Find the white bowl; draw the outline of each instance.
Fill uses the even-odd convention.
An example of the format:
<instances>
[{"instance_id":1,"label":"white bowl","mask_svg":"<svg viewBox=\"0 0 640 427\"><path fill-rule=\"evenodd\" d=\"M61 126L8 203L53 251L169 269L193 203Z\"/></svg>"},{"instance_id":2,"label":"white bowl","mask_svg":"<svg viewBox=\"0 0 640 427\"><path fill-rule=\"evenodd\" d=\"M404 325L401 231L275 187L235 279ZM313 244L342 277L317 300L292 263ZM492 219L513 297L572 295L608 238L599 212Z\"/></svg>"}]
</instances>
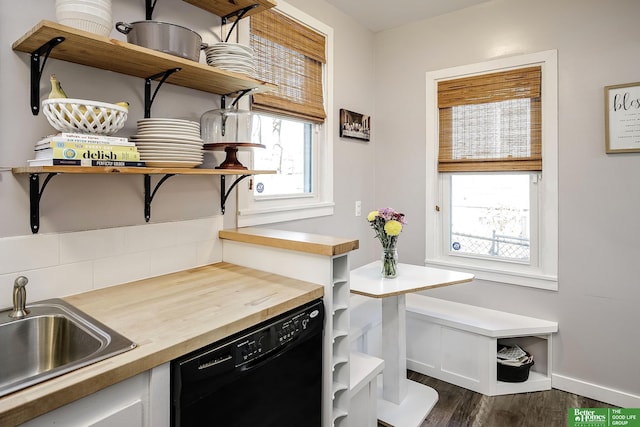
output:
<instances>
[{"instance_id":1,"label":"white bowl","mask_svg":"<svg viewBox=\"0 0 640 427\"><path fill-rule=\"evenodd\" d=\"M56 5L56 17L59 23L72 27L104 36L108 36L111 32L113 28L113 24L111 10L94 6L90 4L75 4L71 2Z\"/></svg>"},{"instance_id":2,"label":"white bowl","mask_svg":"<svg viewBox=\"0 0 640 427\"><path fill-rule=\"evenodd\" d=\"M112 4L112 0L56 0L56 6L72 4L73 5L90 5L106 9L107 10L111 10Z\"/></svg>"},{"instance_id":3,"label":"white bowl","mask_svg":"<svg viewBox=\"0 0 640 427\"><path fill-rule=\"evenodd\" d=\"M112 20L112 13L111 8L104 8L99 6L95 6L90 4L73 4L63 4L56 7L56 19L64 18L67 14L71 12L82 13L88 16L92 16L102 20Z\"/></svg>"},{"instance_id":4,"label":"white bowl","mask_svg":"<svg viewBox=\"0 0 640 427\"><path fill-rule=\"evenodd\" d=\"M100 134L109 135L114 133L123 128L127 118L128 113L128 109L114 104L100 102L96 101L66 98L55 98L53 99L47 99L42 102L42 109L43 113L51 125L60 132L74 132Z\"/></svg>"},{"instance_id":5,"label":"white bowl","mask_svg":"<svg viewBox=\"0 0 640 427\"><path fill-rule=\"evenodd\" d=\"M106 25L96 22L90 20L82 19L65 19L58 22L64 25L82 30L106 37L110 35L112 29L110 25Z\"/></svg>"},{"instance_id":6,"label":"white bowl","mask_svg":"<svg viewBox=\"0 0 640 427\"><path fill-rule=\"evenodd\" d=\"M64 19L70 17L75 17L81 15L89 19L94 19L98 21L112 21L112 15L109 11L105 11L100 9L89 6L79 7L75 7L71 5L66 5L58 8L56 14L56 18L59 20Z\"/></svg>"}]
</instances>

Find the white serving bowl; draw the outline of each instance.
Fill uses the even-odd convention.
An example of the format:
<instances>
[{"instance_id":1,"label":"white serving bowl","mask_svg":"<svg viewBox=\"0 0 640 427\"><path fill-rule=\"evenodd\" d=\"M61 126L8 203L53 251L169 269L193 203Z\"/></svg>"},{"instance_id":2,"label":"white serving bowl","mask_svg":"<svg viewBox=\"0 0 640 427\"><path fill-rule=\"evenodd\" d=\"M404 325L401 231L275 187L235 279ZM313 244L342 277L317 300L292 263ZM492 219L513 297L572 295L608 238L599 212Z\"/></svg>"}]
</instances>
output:
<instances>
[{"instance_id":1,"label":"white serving bowl","mask_svg":"<svg viewBox=\"0 0 640 427\"><path fill-rule=\"evenodd\" d=\"M112 7L112 0L56 0L56 6L72 4L73 5L89 5L102 8L110 11Z\"/></svg>"},{"instance_id":2,"label":"white serving bowl","mask_svg":"<svg viewBox=\"0 0 640 427\"><path fill-rule=\"evenodd\" d=\"M102 24L94 21L80 18L72 18L68 19L60 20L59 23L64 25L95 34L106 37L110 35L111 31L111 26Z\"/></svg>"},{"instance_id":3,"label":"white serving bowl","mask_svg":"<svg viewBox=\"0 0 640 427\"><path fill-rule=\"evenodd\" d=\"M123 128L127 118L128 113L128 109L114 104L100 102L96 101L66 98L53 98L42 101L42 109L43 113L51 125L60 132L74 132L110 135Z\"/></svg>"},{"instance_id":4,"label":"white serving bowl","mask_svg":"<svg viewBox=\"0 0 640 427\"><path fill-rule=\"evenodd\" d=\"M62 2L56 3L56 17L59 23L72 27L104 36L108 36L113 28L112 14L110 5L106 6L95 5L90 3L84 4L70 1L66 3Z\"/></svg>"}]
</instances>

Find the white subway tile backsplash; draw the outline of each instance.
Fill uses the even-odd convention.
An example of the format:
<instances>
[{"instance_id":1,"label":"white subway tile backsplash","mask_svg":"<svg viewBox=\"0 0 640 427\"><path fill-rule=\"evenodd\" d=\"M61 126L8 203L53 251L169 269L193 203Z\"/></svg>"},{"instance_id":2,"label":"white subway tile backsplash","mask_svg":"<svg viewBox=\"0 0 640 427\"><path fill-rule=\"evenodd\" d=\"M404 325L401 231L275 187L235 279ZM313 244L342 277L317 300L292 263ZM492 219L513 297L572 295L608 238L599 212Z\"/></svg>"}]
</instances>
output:
<instances>
[{"instance_id":1,"label":"white subway tile backsplash","mask_svg":"<svg viewBox=\"0 0 640 427\"><path fill-rule=\"evenodd\" d=\"M140 252L133 254L125 254L114 257L106 258L94 261L93 283L95 288L102 288L142 279L151 276L150 261L150 252Z\"/></svg>"},{"instance_id":2,"label":"white subway tile backsplash","mask_svg":"<svg viewBox=\"0 0 640 427\"><path fill-rule=\"evenodd\" d=\"M79 262L81 263L65 264L43 270L34 270L28 274L31 284L40 286L32 286L31 290L26 294L31 296L29 301L36 301L41 299L65 296L85 292L92 289L93 285L92 262Z\"/></svg>"},{"instance_id":3,"label":"white subway tile backsplash","mask_svg":"<svg viewBox=\"0 0 640 427\"><path fill-rule=\"evenodd\" d=\"M134 253L151 250L159 247L163 247L175 245L181 222L176 223L170 223L148 224L141 226L131 227L127 227L126 231L123 236L124 242L124 253Z\"/></svg>"},{"instance_id":4,"label":"white subway tile backsplash","mask_svg":"<svg viewBox=\"0 0 640 427\"><path fill-rule=\"evenodd\" d=\"M36 235L9 237L0 239L0 274L4 274L19 271L52 266L59 264L59 237L55 234L44 234L42 235Z\"/></svg>"},{"instance_id":5,"label":"white subway tile backsplash","mask_svg":"<svg viewBox=\"0 0 640 427\"><path fill-rule=\"evenodd\" d=\"M151 267L150 272L152 276L160 275L186 269L197 265L197 250L194 244L189 245L185 245L160 248L151 252L150 263Z\"/></svg>"},{"instance_id":6,"label":"white subway tile backsplash","mask_svg":"<svg viewBox=\"0 0 640 427\"><path fill-rule=\"evenodd\" d=\"M12 306L12 289L15 278L21 275L27 277L29 281L26 286L27 296L27 304L44 299L56 298L83 292L91 290L93 286L92 267L92 262L82 262L20 272L21 273L5 276L14 276L6 284L4 279L1 287L0 285L0 307L4 308Z\"/></svg>"},{"instance_id":7,"label":"white subway tile backsplash","mask_svg":"<svg viewBox=\"0 0 640 427\"><path fill-rule=\"evenodd\" d=\"M113 256L123 252L124 247L123 234L125 232L123 228L114 228L59 234L60 246L60 263L64 264L81 261L98 259Z\"/></svg>"},{"instance_id":8,"label":"white subway tile backsplash","mask_svg":"<svg viewBox=\"0 0 640 427\"><path fill-rule=\"evenodd\" d=\"M183 221L177 231L177 244L190 243L213 240L217 240L218 232L222 227L222 216L216 216L218 217L208 218L201 220Z\"/></svg>"},{"instance_id":9,"label":"white subway tile backsplash","mask_svg":"<svg viewBox=\"0 0 640 427\"><path fill-rule=\"evenodd\" d=\"M222 260L222 242L218 239L210 240L197 243L197 265L205 265L223 261Z\"/></svg>"},{"instance_id":10,"label":"white subway tile backsplash","mask_svg":"<svg viewBox=\"0 0 640 427\"><path fill-rule=\"evenodd\" d=\"M194 220L68 233L21 236L0 239L0 310L12 306L12 284L19 275L28 276L27 295L29 301L60 297L155 276L222 261L222 246L217 233L222 227L222 216Z\"/></svg>"}]
</instances>

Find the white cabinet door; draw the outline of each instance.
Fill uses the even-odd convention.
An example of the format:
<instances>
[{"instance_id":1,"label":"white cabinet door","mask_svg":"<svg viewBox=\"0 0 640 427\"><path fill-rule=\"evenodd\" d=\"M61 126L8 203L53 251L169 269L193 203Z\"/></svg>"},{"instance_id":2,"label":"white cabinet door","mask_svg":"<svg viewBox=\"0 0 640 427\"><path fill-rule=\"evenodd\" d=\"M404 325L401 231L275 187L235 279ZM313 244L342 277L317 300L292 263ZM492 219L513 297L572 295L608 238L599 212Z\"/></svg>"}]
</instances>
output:
<instances>
[{"instance_id":1,"label":"white cabinet door","mask_svg":"<svg viewBox=\"0 0 640 427\"><path fill-rule=\"evenodd\" d=\"M91 424L87 427L135 427L142 426L144 418L143 413L143 404L141 399L138 399L130 404L130 405L123 408L114 408L114 412L108 415L104 415L104 417Z\"/></svg>"},{"instance_id":2,"label":"white cabinet door","mask_svg":"<svg viewBox=\"0 0 640 427\"><path fill-rule=\"evenodd\" d=\"M27 422L23 427L57 427L61 426L70 427L149 427L148 416L150 370L122 382L114 385Z\"/></svg>"}]
</instances>

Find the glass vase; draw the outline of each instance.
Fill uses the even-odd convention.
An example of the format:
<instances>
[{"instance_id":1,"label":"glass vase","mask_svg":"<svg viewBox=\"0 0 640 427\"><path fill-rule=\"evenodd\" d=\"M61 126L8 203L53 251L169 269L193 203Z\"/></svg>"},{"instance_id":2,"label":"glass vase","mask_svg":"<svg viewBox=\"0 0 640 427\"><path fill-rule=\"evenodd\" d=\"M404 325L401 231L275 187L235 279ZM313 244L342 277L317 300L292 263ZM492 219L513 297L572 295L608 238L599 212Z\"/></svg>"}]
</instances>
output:
<instances>
[{"instance_id":1,"label":"glass vase","mask_svg":"<svg viewBox=\"0 0 640 427\"><path fill-rule=\"evenodd\" d=\"M396 246L394 246L383 248L382 259L382 274L383 278L393 278L397 277L398 265L398 256Z\"/></svg>"}]
</instances>

